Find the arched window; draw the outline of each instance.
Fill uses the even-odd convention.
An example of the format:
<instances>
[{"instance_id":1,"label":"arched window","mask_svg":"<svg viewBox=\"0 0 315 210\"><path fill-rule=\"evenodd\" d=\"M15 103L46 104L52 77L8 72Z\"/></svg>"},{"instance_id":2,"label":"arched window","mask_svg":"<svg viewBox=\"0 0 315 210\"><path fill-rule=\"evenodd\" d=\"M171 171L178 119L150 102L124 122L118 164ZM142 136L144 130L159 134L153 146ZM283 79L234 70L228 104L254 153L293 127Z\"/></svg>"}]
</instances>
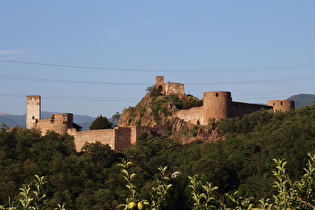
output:
<instances>
[{"instance_id":1,"label":"arched window","mask_svg":"<svg viewBox=\"0 0 315 210\"><path fill-rule=\"evenodd\" d=\"M159 87L158 85L158 89L161 93L163 89L163 87L161 85Z\"/></svg>"}]
</instances>

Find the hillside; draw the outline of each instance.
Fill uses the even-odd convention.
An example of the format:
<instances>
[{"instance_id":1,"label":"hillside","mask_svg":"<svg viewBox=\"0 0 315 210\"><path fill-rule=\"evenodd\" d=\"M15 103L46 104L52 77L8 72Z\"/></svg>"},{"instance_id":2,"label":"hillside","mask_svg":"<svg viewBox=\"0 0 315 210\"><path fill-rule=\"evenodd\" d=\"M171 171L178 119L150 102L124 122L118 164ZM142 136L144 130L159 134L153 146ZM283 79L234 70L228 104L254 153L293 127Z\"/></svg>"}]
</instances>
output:
<instances>
[{"instance_id":1,"label":"hillside","mask_svg":"<svg viewBox=\"0 0 315 210\"><path fill-rule=\"evenodd\" d=\"M112 151L109 146L98 143L87 144L83 152L79 152L75 150L72 137L67 135L59 135L53 132L43 136L32 130L18 129L7 132L0 130L0 204L6 204L9 195L13 200L18 200L19 187L24 183L30 183L34 178L34 173L46 177L47 183L44 187L49 202L44 203L50 207L44 209L54 209L57 203L66 203L66 209L117 209L117 205L125 202L129 194L123 174L119 166L122 156L132 162L131 170L137 193L137 198L150 201L150 190L156 185L158 166L168 166L164 176L170 177L175 172L179 172L178 177L166 179L167 183L172 185L170 191L161 205L162 209L177 210L177 209L188 210L194 209L191 189L188 176L198 175L200 183L210 182L219 188L212 194L214 206L221 201L225 202L226 208L235 209L236 204L230 201L226 194L238 191L239 201L245 201L256 207L260 207L258 200L275 203L279 192L274 186L277 180L273 174L276 169L274 159L283 159L287 161L285 179L289 178L294 181L299 180L305 172L303 169L308 160L307 153L315 153L315 104L311 106L305 106L289 112L271 112L263 110L247 115L242 118L233 118L225 119L213 125L220 131L223 138L214 142L195 141L188 144L181 144L168 136L158 137L147 135L142 135L135 144L121 153ZM301 205L300 197L315 205L315 191L311 190L315 188L314 183L306 188L300 188L293 192L297 199L285 206L294 209L311 209ZM190 131L182 131L182 136L187 135ZM314 169L310 178L314 180ZM220 209L218 205L214 209ZM243 209L251 209L243 206Z\"/></svg>"},{"instance_id":2,"label":"hillside","mask_svg":"<svg viewBox=\"0 0 315 210\"><path fill-rule=\"evenodd\" d=\"M297 94L299 95L294 95L288 98L287 100L291 100L295 101L295 107L298 108L302 106L309 105L313 104L315 100L315 95L313 94Z\"/></svg>"},{"instance_id":3,"label":"hillside","mask_svg":"<svg viewBox=\"0 0 315 210\"><path fill-rule=\"evenodd\" d=\"M168 95L168 96L157 93L147 93L142 99L135 107L130 107L124 110L123 111L117 124L117 126L130 126L135 125L148 126L159 125L163 124L168 123L173 120L172 115L180 109L185 108L190 108L194 106L198 106L202 105L202 101L195 97L190 95L184 95L180 97L176 95Z\"/></svg>"}]
</instances>

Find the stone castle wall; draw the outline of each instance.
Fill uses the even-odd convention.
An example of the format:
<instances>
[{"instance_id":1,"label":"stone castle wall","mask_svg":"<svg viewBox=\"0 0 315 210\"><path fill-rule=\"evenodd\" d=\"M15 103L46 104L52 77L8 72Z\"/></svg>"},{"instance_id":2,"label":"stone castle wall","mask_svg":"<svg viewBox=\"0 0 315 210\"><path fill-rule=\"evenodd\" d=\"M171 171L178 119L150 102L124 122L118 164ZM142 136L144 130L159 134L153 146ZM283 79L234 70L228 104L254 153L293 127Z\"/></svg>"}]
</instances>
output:
<instances>
[{"instance_id":1,"label":"stone castle wall","mask_svg":"<svg viewBox=\"0 0 315 210\"><path fill-rule=\"evenodd\" d=\"M139 137L143 132L148 133L150 133L150 127L146 126L131 126L131 144L137 143L136 142L137 138L139 138Z\"/></svg>"},{"instance_id":2,"label":"stone castle wall","mask_svg":"<svg viewBox=\"0 0 315 210\"><path fill-rule=\"evenodd\" d=\"M268 105L256 104L237 102L232 101L231 93L226 91L211 91L204 93L203 103L203 107L195 107L188 109L179 110L175 115L177 117L191 123L198 125L198 124L205 125L209 124L209 120L217 120L223 118L237 117L237 116L241 117L245 115L245 114L249 114L259 110L264 109L268 110L272 109L275 111L288 111L294 109L294 101L284 100L277 100L269 101Z\"/></svg>"},{"instance_id":3,"label":"stone castle wall","mask_svg":"<svg viewBox=\"0 0 315 210\"><path fill-rule=\"evenodd\" d=\"M54 131L58 133L63 134L67 133L67 132L69 128L73 128L73 114L69 113L53 113L51 117L52 118L42 119L38 120L35 127L41 131L43 136L44 135L45 135L48 130Z\"/></svg>"},{"instance_id":4,"label":"stone castle wall","mask_svg":"<svg viewBox=\"0 0 315 210\"><path fill-rule=\"evenodd\" d=\"M200 124L203 125L205 124L204 119L204 110L202 106L198 107L193 107L189 109L183 109L176 112L174 116L196 125Z\"/></svg>"},{"instance_id":5,"label":"stone castle wall","mask_svg":"<svg viewBox=\"0 0 315 210\"><path fill-rule=\"evenodd\" d=\"M129 127L116 127L113 129L109 129L115 131L114 142L115 140L115 145L114 149L113 147L111 148L117 151L121 151L126 148L130 146L131 144L131 128Z\"/></svg>"},{"instance_id":6,"label":"stone castle wall","mask_svg":"<svg viewBox=\"0 0 315 210\"><path fill-rule=\"evenodd\" d=\"M268 105L272 107L275 112L280 111L287 111L294 110L295 108L295 102L290 100L270 100L269 102L268 100Z\"/></svg>"},{"instance_id":7,"label":"stone castle wall","mask_svg":"<svg viewBox=\"0 0 315 210\"><path fill-rule=\"evenodd\" d=\"M156 81L155 88L159 90L161 94L168 95L174 94L179 95L184 95L184 84L171 82L164 83L164 76L156 76Z\"/></svg>"},{"instance_id":8,"label":"stone castle wall","mask_svg":"<svg viewBox=\"0 0 315 210\"><path fill-rule=\"evenodd\" d=\"M135 144L137 140L140 136L142 133L146 133L153 136L161 136L166 133L167 133L168 130L167 129L168 125L156 125L152 127L148 126L131 126L131 144Z\"/></svg>"},{"instance_id":9,"label":"stone castle wall","mask_svg":"<svg viewBox=\"0 0 315 210\"><path fill-rule=\"evenodd\" d=\"M107 144L114 150L118 151L122 151L123 149L128 147L131 143L130 138L131 140L131 128L129 127L117 127L113 129L102 129L96 130L80 131L73 134L77 152L78 151L80 151L86 142L88 143L92 143L99 142L103 144Z\"/></svg>"},{"instance_id":10,"label":"stone castle wall","mask_svg":"<svg viewBox=\"0 0 315 210\"><path fill-rule=\"evenodd\" d=\"M249 114L262 109L266 109L267 110L272 109L272 107L267 105L253 104L238 102L232 102L231 118L232 117L241 117L245 115L245 114Z\"/></svg>"},{"instance_id":11,"label":"stone castle wall","mask_svg":"<svg viewBox=\"0 0 315 210\"><path fill-rule=\"evenodd\" d=\"M165 95L169 95L173 94L180 95L184 95L184 84L179 83L175 83L167 82L165 85Z\"/></svg>"},{"instance_id":12,"label":"stone castle wall","mask_svg":"<svg viewBox=\"0 0 315 210\"><path fill-rule=\"evenodd\" d=\"M91 143L99 142L103 144L107 144L113 149L115 149L115 130L113 129L102 129L100 130L91 130L76 132L78 133L74 134L74 139L77 152L78 150L79 152L86 142Z\"/></svg>"}]
</instances>

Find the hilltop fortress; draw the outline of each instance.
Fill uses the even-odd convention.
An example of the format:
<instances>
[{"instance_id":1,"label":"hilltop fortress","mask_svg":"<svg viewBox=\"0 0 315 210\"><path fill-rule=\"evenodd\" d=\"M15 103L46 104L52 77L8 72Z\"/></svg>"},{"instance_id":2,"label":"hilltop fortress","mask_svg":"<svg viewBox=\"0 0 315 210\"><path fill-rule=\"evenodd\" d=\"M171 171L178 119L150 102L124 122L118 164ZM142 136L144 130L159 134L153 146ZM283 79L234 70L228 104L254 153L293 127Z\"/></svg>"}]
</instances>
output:
<instances>
[{"instance_id":1,"label":"hilltop fortress","mask_svg":"<svg viewBox=\"0 0 315 210\"><path fill-rule=\"evenodd\" d=\"M209 120L217 120L223 118L241 117L247 114L264 109L273 109L273 111L281 111L286 112L294 109L295 105L294 101L286 100L274 100L268 101L267 105L245 103L232 101L231 93L226 91L212 91L208 92L204 92L203 102L203 106L190 108L191 109L183 109L178 111L175 116L188 122L198 125L207 125L209 122ZM177 94L179 97L185 94L184 91L184 84L178 83L174 83L170 82L164 83L164 76L157 76L156 81L155 88L161 93L165 95Z\"/></svg>"},{"instance_id":2,"label":"hilltop fortress","mask_svg":"<svg viewBox=\"0 0 315 210\"><path fill-rule=\"evenodd\" d=\"M26 128L31 129L35 128L41 131L42 135L45 135L48 130L54 131L61 134L69 134L74 136L75 145L79 152L86 142L91 143L98 141L104 144L108 144L113 150L120 151L134 143L135 143L140 134L144 132L152 135L152 133L161 135L165 133L166 127L162 125L146 126L134 125L136 126L117 127L110 129L106 129L81 131L81 127L73 122L73 113L53 113L50 118L45 119L41 119L41 96L37 95L28 95L26 98ZM203 105L201 106L178 110L177 112L173 113L173 117L178 118L195 125L208 125L211 120L217 120L223 118L240 117L262 109L277 111L289 111L295 109L294 101L284 100L274 100L268 101L267 105L245 103L232 101L231 93L226 91L211 91L209 92L204 92L203 99ZM156 79L155 87L162 95L170 95L174 94L183 97L185 96L184 89L184 84L171 82L164 83L164 76L157 76Z\"/></svg>"}]
</instances>

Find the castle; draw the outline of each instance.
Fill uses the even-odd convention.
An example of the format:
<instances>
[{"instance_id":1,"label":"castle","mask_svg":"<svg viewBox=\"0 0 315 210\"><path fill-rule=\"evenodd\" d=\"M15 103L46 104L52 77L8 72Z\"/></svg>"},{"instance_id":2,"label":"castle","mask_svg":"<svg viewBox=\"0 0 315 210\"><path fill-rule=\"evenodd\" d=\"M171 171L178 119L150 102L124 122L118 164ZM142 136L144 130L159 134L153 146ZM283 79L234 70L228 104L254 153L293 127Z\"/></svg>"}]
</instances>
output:
<instances>
[{"instance_id":1,"label":"castle","mask_svg":"<svg viewBox=\"0 0 315 210\"><path fill-rule=\"evenodd\" d=\"M199 107L193 107L189 109L183 109L178 111L174 116L189 122L198 125L205 125L209 124L209 120L217 120L223 118L241 117L247 114L264 109L268 110L273 108L273 111L281 111L286 112L294 109L295 105L294 101L286 100L274 100L268 101L267 105L245 103L232 101L231 93L226 91L212 91L208 92L204 92L203 101L203 105ZM172 83L170 82L164 83L164 76L157 76L156 81L155 88L161 93L165 95L177 94L179 97L184 95L184 85L180 83Z\"/></svg>"},{"instance_id":2,"label":"castle","mask_svg":"<svg viewBox=\"0 0 315 210\"><path fill-rule=\"evenodd\" d=\"M113 150L120 151L132 144L134 144L141 133L145 132L149 134L162 134L165 130L165 126L156 125L152 127L146 126L140 126L116 127L112 129L106 129L81 131L81 127L73 122L73 113L53 113L50 118L45 119L41 119L41 96L37 95L28 95L26 98L26 128L29 129L35 128L41 131L42 135L45 135L48 130L54 131L61 134L69 134L74 136L75 145L79 152L86 142L91 143L98 141L104 144L108 144ZM174 113L173 116L196 125L208 125L211 120L217 120L223 118L240 117L262 109L277 111L289 111L295 109L294 101L284 100L274 100L268 101L267 105L245 103L232 101L231 93L226 91L212 91L208 92L204 92L203 101L203 106L193 107L189 109L181 109ZM175 94L181 97L185 97L184 88L184 84L171 82L164 83L164 76L157 76L155 87L162 95L170 95Z\"/></svg>"},{"instance_id":3,"label":"castle","mask_svg":"<svg viewBox=\"0 0 315 210\"><path fill-rule=\"evenodd\" d=\"M53 113L50 118L41 119L41 96L37 95L27 95L26 100L26 129L36 129L40 131L43 136L49 131L54 131L60 134L68 134L74 136L74 140L77 151L80 151L86 142L90 143L94 143L97 141L103 144L108 144L112 149L117 151L121 151L125 148L136 142L136 139L144 132L149 134L162 132L164 129L159 126L150 127L148 126L136 126L120 127L116 127L112 129L106 129L92 130L82 131L80 126L73 122L73 113Z\"/></svg>"}]
</instances>

